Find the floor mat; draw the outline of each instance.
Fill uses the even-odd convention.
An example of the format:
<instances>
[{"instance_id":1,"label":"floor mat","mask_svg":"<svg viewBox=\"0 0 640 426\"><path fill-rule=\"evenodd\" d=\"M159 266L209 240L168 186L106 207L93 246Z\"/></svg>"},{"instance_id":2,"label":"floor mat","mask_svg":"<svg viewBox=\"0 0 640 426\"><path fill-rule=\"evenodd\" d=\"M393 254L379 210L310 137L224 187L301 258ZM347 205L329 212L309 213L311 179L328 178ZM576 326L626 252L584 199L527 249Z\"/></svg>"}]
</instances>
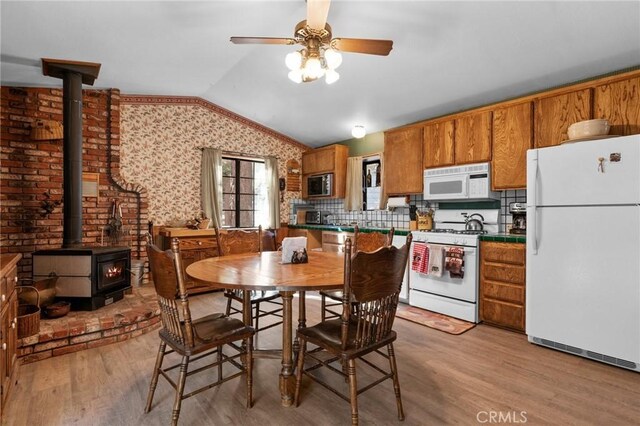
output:
<instances>
[{"instance_id":1,"label":"floor mat","mask_svg":"<svg viewBox=\"0 0 640 426\"><path fill-rule=\"evenodd\" d=\"M430 311L404 305L399 305L397 309L396 316L403 319L454 335L459 335L475 327L475 324L465 321Z\"/></svg>"}]
</instances>

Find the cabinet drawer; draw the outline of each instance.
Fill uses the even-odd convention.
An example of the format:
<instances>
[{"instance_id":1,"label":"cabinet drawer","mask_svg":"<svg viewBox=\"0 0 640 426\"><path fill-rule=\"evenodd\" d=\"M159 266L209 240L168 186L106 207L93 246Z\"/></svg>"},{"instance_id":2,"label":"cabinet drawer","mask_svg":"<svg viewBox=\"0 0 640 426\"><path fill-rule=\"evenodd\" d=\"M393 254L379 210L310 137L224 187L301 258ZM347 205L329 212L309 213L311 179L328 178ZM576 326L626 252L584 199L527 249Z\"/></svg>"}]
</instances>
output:
<instances>
[{"instance_id":1,"label":"cabinet drawer","mask_svg":"<svg viewBox=\"0 0 640 426\"><path fill-rule=\"evenodd\" d=\"M481 246L482 257L483 261L501 263L505 263L524 266L526 260L525 245L520 243L483 242L482 241Z\"/></svg>"},{"instance_id":2,"label":"cabinet drawer","mask_svg":"<svg viewBox=\"0 0 640 426\"><path fill-rule=\"evenodd\" d=\"M322 231L322 240L323 246L325 243L332 244L344 244L348 237L353 237L353 234L344 232L332 232Z\"/></svg>"},{"instance_id":3,"label":"cabinet drawer","mask_svg":"<svg viewBox=\"0 0 640 426\"><path fill-rule=\"evenodd\" d=\"M179 242L181 250L185 250L207 248L216 248L217 244L216 239L212 237L203 237L199 238L181 238Z\"/></svg>"},{"instance_id":4,"label":"cabinet drawer","mask_svg":"<svg viewBox=\"0 0 640 426\"><path fill-rule=\"evenodd\" d=\"M525 290L524 286L514 285L507 285L490 281L483 281L481 285L483 298L495 299L522 305L525 303Z\"/></svg>"},{"instance_id":5,"label":"cabinet drawer","mask_svg":"<svg viewBox=\"0 0 640 426\"><path fill-rule=\"evenodd\" d=\"M525 315L524 307L509 303L485 299L482 301L481 320L494 324L510 328L521 331L525 329L524 325Z\"/></svg>"},{"instance_id":6,"label":"cabinet drawer","mask_svg":"<svg viewBox=\"0 0 640 426\"><path fill-rule=\"evenodd\" d=\"M525 269L523 266L519 266L504 264L483 263L481 267L481 274L482 279L487 280L503 282L514 284L524 285L525 281Z\"/></svg>"}]
</instances>

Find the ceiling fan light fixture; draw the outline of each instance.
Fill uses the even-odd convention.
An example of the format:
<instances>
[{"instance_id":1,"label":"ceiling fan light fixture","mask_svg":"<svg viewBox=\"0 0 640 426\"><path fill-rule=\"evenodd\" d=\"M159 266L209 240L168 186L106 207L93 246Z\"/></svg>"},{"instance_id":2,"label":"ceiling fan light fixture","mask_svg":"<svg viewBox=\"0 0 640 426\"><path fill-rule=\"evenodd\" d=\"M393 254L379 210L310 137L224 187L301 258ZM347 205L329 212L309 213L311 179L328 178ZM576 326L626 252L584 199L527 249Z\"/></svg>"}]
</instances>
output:
<instances>
[{"instance_id":1,"label":"ceiling fan light fixture","mask_svg":"<svg viewBox=\"0 0 640 426\"><path fill-rule=\"evenodd\" d=\"M352 132L351 133L353 137L358 139L362 138L366 135L366 131L364 126L360 125L356 125L352 128Z\"/></svg>"},{"instance_id":2,"label":"ceiling fan light fixture","mask_svg":"<svg viewBox=\"0 0 640 426\"><path fill-rule=\"evenodd\" d=\"M325 81L327 84L331 84L339 80L340 76L338 72L333 69L328 69L325 74Z\"/></svg>"},{"instance_id":3,"label":"ceiling fan light fixture","mask_svg":"<svg viewBox=\"0 0 640 426\"><path fill-rule=\"evenodd\" d=\"M342 55L337 51L333 49L327 49L324 53L324 57L328 68L334 70L340 66L342 62Z\"/></svg>"},{"instance_id":4,"label":"ceiling fan light fixture","mask_svg":"<svg viewBox=\"0 0 640 426\"><path fill-rule=\"evenodd\" d=\"M298 51L294 51L286 55L285 59L285 63L288 68L293 71L295 70L299 70L302 64L302 54Z\"/></svg>"},{"instance_id":5,"label":"ceiling fan light fixture","mask_svg":"<svg viewBox=\"0 0 640 426\"><path fill-rule=\"evenodd\" d=\"M303 80L308 81L318 79L324 75L325 71L322 66L321 62L319 58L314 56L315 57L308 57L303 66L302 70Z\"/></svg>"},{"instance_id":6,"label":"ceiling fan light fixture","mask_svg":"<svg viewBox=\"0 0 640 426\"><path fill-rule=\"evenodd\" d=\"M302 73L300 69L296 69L298 70L291 70L288 74L288 78L292 81L296 83L300 83L303 81L303 77Z\"/></svg>"}]
</instances>

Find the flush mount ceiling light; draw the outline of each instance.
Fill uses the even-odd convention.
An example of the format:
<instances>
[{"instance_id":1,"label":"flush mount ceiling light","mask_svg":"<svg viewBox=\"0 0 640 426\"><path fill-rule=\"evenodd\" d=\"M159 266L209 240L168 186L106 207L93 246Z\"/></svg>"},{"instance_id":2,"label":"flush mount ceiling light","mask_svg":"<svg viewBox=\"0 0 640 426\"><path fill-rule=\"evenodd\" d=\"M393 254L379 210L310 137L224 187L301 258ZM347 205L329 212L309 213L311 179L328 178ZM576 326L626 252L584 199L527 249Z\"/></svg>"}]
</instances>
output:
<instances>
[{"instance_id":1,"label":"flush mount ceiling light","mask_svg":"<svg viewBox=\"0 0 640 426\"><path fill-rule=\"evenodd\" d=\"M366 131L364 126L360 125L355 125L352 129L351 133L354 138L362 138L366 135Z\"/></svg>"},{"instance_id":2,"label":"flush mount ceiling light","mask_svg":"<svg viewBox=\"0 0 640 426\"><path fill-rule=\"evenodd\" d=\"M330 0L307 0L307 19L300 22L296 25L293 38L251 37L231 37L231 42L235 44L277 44L292 45L299 44L304 47L297 51L289 53L284 60L290 71L288 77L296 83L314 81L324 76L326 84L332 84L340 78L336 69L342 62L342 57L339 51L387 56L392 48L393 42L389 40L359 39L347 38L332 38L331 26L326 22L330 4Z\"/></svg>"}]
</instances>

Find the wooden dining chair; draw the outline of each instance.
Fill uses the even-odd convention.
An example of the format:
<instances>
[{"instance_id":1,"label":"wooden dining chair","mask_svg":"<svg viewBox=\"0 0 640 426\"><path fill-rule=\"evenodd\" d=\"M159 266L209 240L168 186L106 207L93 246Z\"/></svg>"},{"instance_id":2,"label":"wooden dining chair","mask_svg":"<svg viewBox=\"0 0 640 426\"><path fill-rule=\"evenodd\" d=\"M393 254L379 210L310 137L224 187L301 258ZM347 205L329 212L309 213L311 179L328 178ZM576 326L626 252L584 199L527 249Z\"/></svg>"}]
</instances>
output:
<instances>
[{"instance_id":1,"label":"wooden dining chair","mask_svg":"<svg viewBox=\"0 0 640 426\"><path fill-rule=\"evenodd\" d=\"M372 252L382 247L391 246L394 233L393 226L387 234L380 232L368 232L366 233L360 232L358 225L354 226L354 239L353 252L359 251ZM341 304L343 295L342 290L334 290L330 291L320 291L321 301L321 320L323 321L327 319L340 317L340 312L336 311Z\"/></svg>"},{"instance_id":2,"label":"wooden dining chair","mask_svg":"<svg viewBox=\"0 0 640 426\"><path fill-rule=\"evenodd\" d=\"M145 413L150 411L159 376L163 375L176 391L172 415L172 425L177 425L183 400L241 375L246 374L246 407L252 407L252 356L254 329L241 321L218 313L192 319L183 271L178 239L172 239L171 250L162 251L149 240L146 247L160 309L160 315L162 327L159 333L160 345L150 384ZM191 375L202 372L217 367L216 381L185 394L186 379ZM175 352L182 357L180 363L163 368L164 356ZM212 362L189 371L189 364L212 355L216 356ZM229 363L240 371L223 376L223 363ZM168 372L180 368L177 382L170 377ZM223 352L224 345L233 349L235 353L229 355Z\"/></svg>"},{"instance_id":3,"label":"wooden dining chair","mask_svg":"<svg viewBox=\"0 0 640 426\"><path fill-rule=\"evenodd\" d=\"M263 251L263 244L270 248L275 248L275 233L270 234L273 241L265 244L265 237L260 226L257 230L216 230L218 240L219 256L247 253L258 253ZM282 323L282 303L278 300L280 296L279 292L275 291L251 291L251 302L252 322L257 332L265 330L276 326ZM243 290L225 290L224 294L227 299L226 315L242 314L243 294ZM260 319L268 316L273 316L280 319L274 323L269 324L260 328ZM240 308L233 306L234 301L240 303ZM263 309L265 303L268 303L268 307Z\"/></svg>"},{"instance_id":4,"label":"wooden dining chair","mask_svg":"<svg viewBox=\"0 0 640 426\"><path fill-rule=\"evenodd\" d=\"M397 368L393 345L397 335L392 329L412 237L409 233L404 247L398 248L389 245L373 252L358 251L352 256L352 248L350 238L345 245L345 280L343 289L342 312L341 318L323 321L314 326L300 329L296 332L300 343L300 352L297 365L294 404L298 407L303 374L331 390L351 404L352 425L358 425L358 414L357 395L388 379L392 379L395 393L399 420L404 419ZM333 387L325 380L311 372L321 367L326 367L337 374L348 377L349 389L348 396ZM383 375L370 384L358 389L356 376L356 358ZM390 371L386 371L362 357L374 351L388 359ZM348 365L347 374L330 364L340 362ZM315 363L305 369L305 360L309 356ZM307 353L307 342L317 347ZM329 358L317 354L324 351L330 354ZM387 354L379 350L386 346Z\"/></svg>"}]
</instances>

